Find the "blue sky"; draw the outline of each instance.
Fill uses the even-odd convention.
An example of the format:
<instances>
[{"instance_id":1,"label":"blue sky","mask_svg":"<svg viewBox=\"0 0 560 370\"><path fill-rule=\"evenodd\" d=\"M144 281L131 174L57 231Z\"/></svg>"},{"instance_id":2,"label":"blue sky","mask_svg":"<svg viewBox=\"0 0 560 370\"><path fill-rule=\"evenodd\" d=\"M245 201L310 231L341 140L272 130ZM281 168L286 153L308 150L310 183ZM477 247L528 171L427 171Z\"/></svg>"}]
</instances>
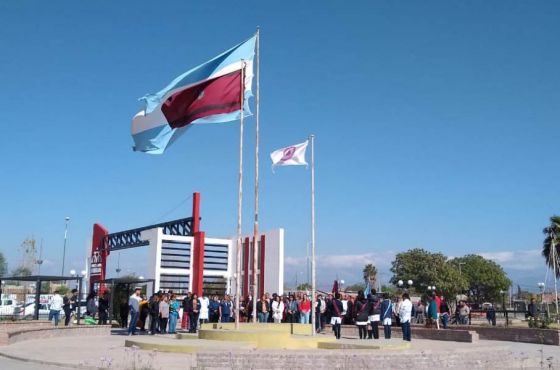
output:
<instances>
[{"instance_id":1,"label":"blue sky","mask_svg":"<svg viewBox=\"0 0 560 370\"><path fill-rule=\"evenodd\" d=\"M560 29L560 4L556 2L499 1L359 1L348 3L329 1L285 2L168 2L156 5L153 1L79 2L12 1L0 3L0 120L2 180L0 184L0 248L12 266L18 265L20 243L29 235L44 241L45 272L59 273L65 216L71 217L67 266L80 270L94 221L116 231L189 215L190 203L168 213L195 190L202 193L202 228L212 237L236 233L238 123L196 127L160 157L131 152L130 118L142 107L137 98L160 89L176 76L252 35L257 24L262 27L261 48L261 229L286 228L286 282L291 283L304 266L309 230L309 172L302 167L282 168L272 175L267 154L277 148L303 141L311 132L316 135L317 181L317 241L320 283L327 285L337 274L348 281L358 281L364 262L375 262L385 274L394 253L418 246L452 256L481 252L503 264L516 283L532 288L545 275L544 264L538 253L543 237L541 231L551 215L558 212L558 146L560 106L560 51L556 44ZM252 117L246 125L244 231L251 232L254 125ZM138 250L120 259L125 270L143 269Z\"/></svg>"}]
</instances>

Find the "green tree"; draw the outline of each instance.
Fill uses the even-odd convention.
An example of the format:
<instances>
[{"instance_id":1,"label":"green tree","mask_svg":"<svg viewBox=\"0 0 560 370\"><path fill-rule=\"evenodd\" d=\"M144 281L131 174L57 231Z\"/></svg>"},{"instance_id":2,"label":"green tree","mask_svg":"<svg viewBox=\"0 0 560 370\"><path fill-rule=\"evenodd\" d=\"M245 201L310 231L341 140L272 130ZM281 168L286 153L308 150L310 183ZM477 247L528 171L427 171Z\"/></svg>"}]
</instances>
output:
<instances>
[{"instance_id":1,"label":"green tree","mask_svg":"<svg viewBox=\"0 0 560 370\"><path fill-rule=\"evenodd\" d=\"M550 219L550 224L548 227L544 228L543 232L546 236L543 245L542 255L543 255L547 263L550 268L555 269L557 277L560 277L560 216L553 215ZM554 261L556 261L556 266L554 266ZM553 250L554 247L554 257L552 252Z\"/></svg>"},{"instance_id":2,"label":"green tree","mask_svg":"<svg viewBox=\"0 0 560 370\"><path fill-rule=\"evenodd\" d=\"M397 254L392 264L391 271L394 274L390 281L395 286L399 280L407 281L413 280L413 289L420 293L427 292L427 287L435 285L438 291L448 299L452 298L467 287L466 280L461 276L456 268L448 262L447 257L440 253L432 253L420 248L416 248L408 251Z\"/></svg>"},{"instance_id":3,"label":"green tree","mask_svg":"<svg viewBox=\"0 0 560 370\"><path fill-rule=\"evenodd\" d=\"M3 254L0 251L0 277L3 276L5 276L7 272L7 262Z\"/></svg>"},{"instance_id":4,"label":"green tree","mask_svg":"<svg viewBox=\"0 0 560 370\"><path fill-rule=\"evenodd\" d=\"M455 266L458 272L461 265L461 273L463 278L466 279L468 285L467 290L467 294L471 300L480 303L497 301L500 297L500 291L506 290L511 286L511 282L503 268L493 261L486 259L481 256L473 254L454 259L449 262Z\"/></svg>"},{"instance_id":5,"label":"green tree","mask_svg":"<svg viewBox=\"0 0 560 370\"><path fill-rule=\"evenodd\" d=\"M363 272L364 280L369 280L371 288L375 287L375 286L377 279L377 271L376 267L372 264L368 264L364 266Z\"/></svg>"}]
</instances>

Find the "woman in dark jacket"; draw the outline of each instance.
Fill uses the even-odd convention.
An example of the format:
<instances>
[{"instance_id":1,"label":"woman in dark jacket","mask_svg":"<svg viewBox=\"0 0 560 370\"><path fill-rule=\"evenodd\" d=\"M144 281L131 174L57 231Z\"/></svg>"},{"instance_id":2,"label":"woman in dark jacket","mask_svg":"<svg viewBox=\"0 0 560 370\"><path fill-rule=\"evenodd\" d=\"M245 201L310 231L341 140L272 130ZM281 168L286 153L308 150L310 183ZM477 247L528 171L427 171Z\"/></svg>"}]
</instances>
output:
<instances>
[{"instance_id":1,"label":"woman in dark jacket","mask_svg":"<svg viewBox=\"0 0 560 370\"><path fill-rule=\"evenodd\" d=\"M184 331L185 330L187 329L188 325L189 312L191 311L191 297L189 292L184 298L182 301L182 306L183 310L181 323L181 327Z\"/></svg>"},{"instance_id":2,"label":"woman in dark jacket","mask_svg":"<svg viewBox=\"0 0 560 370\"><path fill-rule=\"evenodd\" d=\"M149 302L150 325L150 333L151 335L155 335L156 331L158 330L159 316L159 298L155 293L151 298Z\"/></svg>"},{"instance_id":3,"label":"woman in dark jacket","mask_svg":"<svg viewBox=\"0 0 560 370\"><path fill-rule=\"evenodd\" d=\"M356 307L355 321L357 326L358 326L359 336L360 339L367 339L367 332L368 318L371 306L371 305L364 296L363 291L359 291L358 296L355 303Z\"/></svg>"},{"instance_id":4,"label":"woman in dark jacket","mask_svg":"<svg viewBox=\"0 0 560 370\"><path fill-rule=\"evenodd\" d=\"M342 316L343 306L340 300L340 294L336 293L334 299L330 303L328 307L331 315L331 323L336 339L340 339L341 329Z\"/></svg>"},{"instance_id":5,"label":"woman in dark jacket","mask_svg":"<svg viewBox=\"0 0 560 370\"><path fill-rule=\"evenodd\" d=\"M371 330L368 330L368 339L379 339L379 326L381 310L380 311L381 302L377 294L375 289L372 289L370 294L368 294L367 299L370 304L369 311L368 320L371 326Z\"/></svg>"},{"instance_id":6,"label":"woman in dark jacket","mask_svg":"<svg viewBox=\"0 0 560 370\"><path fill-rule=\"evenodd\" d=\"M189 318L190 326L189 333L196 333L199 314L201 306L201 303L199 302L197 294L193 294L190 302L191 308L189 312Z\"/></svg>"}]
</instances>

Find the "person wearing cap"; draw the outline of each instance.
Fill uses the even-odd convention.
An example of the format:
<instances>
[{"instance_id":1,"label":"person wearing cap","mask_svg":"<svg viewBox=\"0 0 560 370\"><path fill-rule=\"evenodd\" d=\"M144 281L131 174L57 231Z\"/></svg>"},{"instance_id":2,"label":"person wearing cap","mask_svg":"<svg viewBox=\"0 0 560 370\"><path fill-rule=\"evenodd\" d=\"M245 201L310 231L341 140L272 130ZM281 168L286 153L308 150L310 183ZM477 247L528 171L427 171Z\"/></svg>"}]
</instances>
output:
<instances>
[{"instance_id":1,"label":"person wearing cap","mask_svg":"<svg viewBox=\"0 0 560 370\"><path fill-rule=\"evenodd\" d=\"M136 335L136 326L139 316L140 302L140 298L141 288L136 287L133 294L129 297L128 303L130 311L130 322L128 330L128 335Z\"/></svg>"}]
</instances>

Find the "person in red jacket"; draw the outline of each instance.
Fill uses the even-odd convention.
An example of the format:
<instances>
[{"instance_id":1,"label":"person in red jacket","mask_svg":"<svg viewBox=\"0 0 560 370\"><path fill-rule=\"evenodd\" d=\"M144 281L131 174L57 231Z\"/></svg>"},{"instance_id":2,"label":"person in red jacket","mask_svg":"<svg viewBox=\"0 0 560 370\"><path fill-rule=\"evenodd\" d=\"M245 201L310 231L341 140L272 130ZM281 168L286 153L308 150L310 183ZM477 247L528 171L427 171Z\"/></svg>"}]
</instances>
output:
<instances>
[{"instance_id":1,"label":"person in red jacket","mask_svg":"<svg viewBox=\"0 0 560 370\"><path fill-rule=\"evenodd\" d=\"M304 293L302 300L299 305L300 323L303 324L309 324L310 321L309 321L311 309L311 302L308 298Z\"/></svg>"}]
</instances>

